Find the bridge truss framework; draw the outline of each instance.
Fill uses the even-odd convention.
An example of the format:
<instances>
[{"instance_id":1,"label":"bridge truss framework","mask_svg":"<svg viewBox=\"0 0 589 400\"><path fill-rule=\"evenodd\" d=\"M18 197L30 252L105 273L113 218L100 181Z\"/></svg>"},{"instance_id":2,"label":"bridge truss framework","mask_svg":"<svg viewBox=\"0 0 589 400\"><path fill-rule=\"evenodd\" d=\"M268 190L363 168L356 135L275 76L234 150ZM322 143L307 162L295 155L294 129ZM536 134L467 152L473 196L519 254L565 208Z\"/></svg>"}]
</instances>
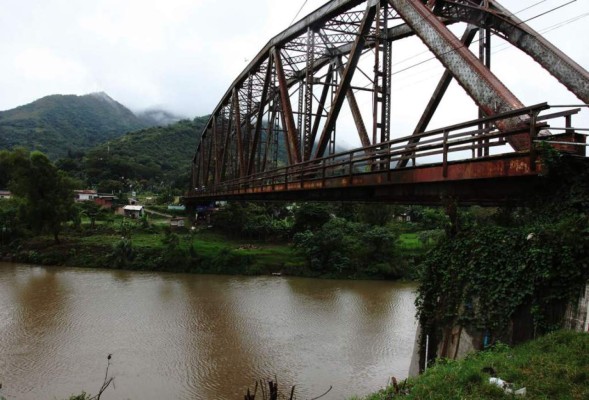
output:
<instances>
[{"instance_id":1,"label":"bridge truss framework","mask_svg":"<svg viewBox=\"0 0 589 400\"><path fill-rule=\"evenodd\" d=\"M185 199L189 203L222 198L262 199L321 199L436 203L442 192L460 197L465 202L497 202L531 182L541 169L535 150L535 141L548 139L559 142L584 142L584 137L572 128L571 118L579 109L541 114L550 108L545 104L527 107L490 71L490 35L497 35L529 55L585 104L589 103L589 73L494 0L333 0L272 39L231 85L213 112L201 137L192 162L192 186ZM417 35L446 69L411 135L396 139L391 132L391 90L392 43ZM452 79L456 80L480 109L480 119L440 129L426 130ZM346 103L362 147L353 151L338 152L337 124ZM361 108L357 99L358 92L368 92L372 98L370 109ZM453 34L447 26L458 22L467 23L461 39ZM468 48L478 34L479 40L478 58ZM512 150L499 156L491 154L491 150L508 145ZM584 148L561 145L578 154L584 154ZM564 117L564 123L556 126L548 123Z\"/></svg>"}]
</instances>

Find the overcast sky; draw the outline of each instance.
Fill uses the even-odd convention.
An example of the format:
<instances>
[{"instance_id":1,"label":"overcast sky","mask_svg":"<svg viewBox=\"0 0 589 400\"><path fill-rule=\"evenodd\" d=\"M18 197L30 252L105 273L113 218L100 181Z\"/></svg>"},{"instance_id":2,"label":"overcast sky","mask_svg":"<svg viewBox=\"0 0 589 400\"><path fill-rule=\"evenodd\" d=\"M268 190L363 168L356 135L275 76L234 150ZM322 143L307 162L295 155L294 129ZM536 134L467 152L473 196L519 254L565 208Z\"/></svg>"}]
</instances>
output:
<instances>
[{"instance_id":1,"label":"overcast sky","mask_svg":"<svg viewBox=\"0 0 589 400\"><path fill-rule=\"evenodd\" d=\"M269 39L287 27L304 3L299 19L324 4L325 0L100 0L0 0L1 7L0 20L0 110L10 109L50 94L84 94L103 90L116 100L136 111L152 107L161 107L189 117L209 114L234 79ZM542 101L580 103L560 87L538 67L523 64L528 57L518 55L519 50L503 49L497 41L492 65L496 72L526 105ZM589 14L589 0L576 0L571 4L528 23L541 33L554 25L570 21L565 25L547 32L545 36L583 66L589 70L589 17L583 17L576 21L570 19ZM435 85L442 70L432 61L397 75L392 90L418 89L423 85ZM502 0L502 4L514 12L533 6L517 15L524 20L566 3L571 0ZM394 55L407 62L394 65L397 70L428 57L426 53L410 58L421 51L408 49ZM418 95L426 101L429 97L428 93Z\"/></svg>"}]
</instances>

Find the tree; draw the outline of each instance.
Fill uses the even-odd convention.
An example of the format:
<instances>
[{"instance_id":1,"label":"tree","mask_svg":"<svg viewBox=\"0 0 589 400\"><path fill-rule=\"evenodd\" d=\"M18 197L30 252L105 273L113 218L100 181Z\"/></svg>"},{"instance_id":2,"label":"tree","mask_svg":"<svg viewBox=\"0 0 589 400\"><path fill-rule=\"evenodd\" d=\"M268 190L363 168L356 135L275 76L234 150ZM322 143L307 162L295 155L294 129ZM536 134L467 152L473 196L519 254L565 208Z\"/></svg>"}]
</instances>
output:
<instances>
[{"instance_id":1,"label":"tree","mask_svg":"<svg viewBox=\"0 0 589 400\"><path fill-rule=\"evenodd\" d=\"M74 201L72 180L55 167L43 153L34 151L27 157L25 152L12 152L11 162L12 172L9 187L14 194L22 200L20 212L23 218L35 232L47 231L52 233L56 243L59 243L59 234L62 228L62 224L72 217Z\"/></svg>"}]
</instances>

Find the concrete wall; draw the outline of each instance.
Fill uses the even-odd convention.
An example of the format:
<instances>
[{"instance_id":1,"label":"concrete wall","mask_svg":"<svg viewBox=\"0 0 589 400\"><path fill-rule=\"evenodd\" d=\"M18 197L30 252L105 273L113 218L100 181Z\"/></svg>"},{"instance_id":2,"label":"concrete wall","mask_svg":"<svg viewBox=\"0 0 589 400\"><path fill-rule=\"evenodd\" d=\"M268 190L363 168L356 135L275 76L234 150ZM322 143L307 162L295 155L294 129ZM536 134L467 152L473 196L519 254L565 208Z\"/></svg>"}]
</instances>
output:
<instances>
[{"instance_id":1,"label":"concrete wall","mask_svg":"<svg viewBox=\"0 0 589 400\"><path fill-rule=\"evenodd\" d=\"M565 318L566 318L565 327L568 329L579 331L589 332L589 320L588 316L589 304L589 282L585 285L585 290L580 294L579 299L577 304L572 304L568 306Z\"/></svg>"}]
</instances>

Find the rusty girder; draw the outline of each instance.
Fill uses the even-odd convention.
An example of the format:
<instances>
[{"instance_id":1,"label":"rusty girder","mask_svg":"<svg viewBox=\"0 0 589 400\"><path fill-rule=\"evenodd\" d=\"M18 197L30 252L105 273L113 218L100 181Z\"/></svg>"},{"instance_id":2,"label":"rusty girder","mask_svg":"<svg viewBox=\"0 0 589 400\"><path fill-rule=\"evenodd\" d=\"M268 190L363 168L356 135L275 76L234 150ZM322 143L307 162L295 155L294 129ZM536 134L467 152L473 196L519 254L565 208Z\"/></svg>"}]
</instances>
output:
<instances>
[{"instance_id":1,"label":"rusty girder","mask_svg":"<svg viewBox=\"0 0 589 400\"><path fill-rule=\"evenodd\" d=\"M529 54L586 103L589 99L589 74L583 69L499 5L495 0L333 0L299 21L269 41L231 85L215 109L202 134L193 159L192 172L193 188L217 186L227 181L265 172L281 165L295 166L300 163L315 162L334 150L336 128L346 102L360 141L366 152L380 168L386 169L391 159L377 155L387 149L381 145L393 139L390 124L391 102L391 80L392 42L414 35L418 35L447 69L438 88L415 131L416 138L406 141L406 155L419 140L419 134L424 131L450 80L455 77L488 117L524 106L467 47L474 34L471 26L468 40L460 40L445 27L456 22L464 22L491 30ZM507 132L527 125L526 115L494 121L495 127ZM530 145L530 137L522 133L505 137L516 150L527 150ZM362 91L371 92L371 105L367 106L359 100ZM362 70L369 59L373 60L370 74ZM406 166L407 157L402 157L396 166ZM286 150L287 157L279 157L281 148Z\"/></svg>"},{"instance_id":2,"label":"rusty girder","mask_svg":"<svg viewBox=\"0 0 589 400\"><path fill-rule=\"evenodd\" d=\"M511 13L495 0L437 0L434 9L434 14L448 19L471 23L480 27L491 28L496 34L526 53L557 79L584 103L589 103L589 72L540 35L524 22Z\"/></svg>"}]
</instances>

